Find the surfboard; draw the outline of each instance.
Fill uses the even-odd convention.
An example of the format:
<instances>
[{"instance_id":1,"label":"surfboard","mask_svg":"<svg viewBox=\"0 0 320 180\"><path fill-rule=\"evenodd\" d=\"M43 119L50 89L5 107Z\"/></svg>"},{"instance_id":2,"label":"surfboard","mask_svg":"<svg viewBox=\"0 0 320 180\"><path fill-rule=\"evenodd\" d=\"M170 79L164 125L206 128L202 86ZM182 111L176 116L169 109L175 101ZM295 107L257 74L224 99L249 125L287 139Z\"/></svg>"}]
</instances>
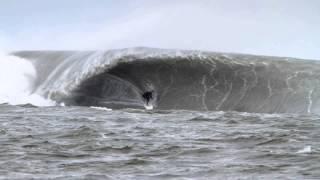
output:
<instances>
[{"instance_id":1,"label":"surfboard","mask_svg":"<svg viewBox=\"0 0 320 180\"><path fill-rule=\"evenodd\" d=\"M151 104L147 105L145 104L144 106L146 110L153 110L153 105Z\"/></svg>"}]
</instances>

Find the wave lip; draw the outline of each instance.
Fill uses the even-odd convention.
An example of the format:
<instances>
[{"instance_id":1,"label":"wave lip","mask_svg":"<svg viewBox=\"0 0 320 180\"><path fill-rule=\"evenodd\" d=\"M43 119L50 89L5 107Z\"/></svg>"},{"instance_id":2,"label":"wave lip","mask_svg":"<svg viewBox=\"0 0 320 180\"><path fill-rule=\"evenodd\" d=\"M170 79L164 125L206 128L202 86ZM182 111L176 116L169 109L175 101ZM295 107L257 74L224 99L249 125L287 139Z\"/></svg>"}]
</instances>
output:
<instances>
[{"instance_id":1,"label":"wave lip","mask_svg":"<svg viewBox=\"0 0 320 180\"><path fill-rule=\"evenodd\" d=\"M31 63L25 59L10 55L0 53L0 84L1 82L0 91L0 104L5 104L7 103L13 105L18 105L31 103L38 106L48 106L52 104L52 102L45 99L37 94L32 93L33 86L37 75L36 71Z\"/></svg>"},{"instance_id":2,"label":"wave lip","mask_svg":"<svg viewBox=\"0 0 320 180\"><path fill-rule=\"evenodd\" d=\"M278 57L258 56L238 54L207 52L197 51L169 50L139 47L116 50L79 52L75 51L27 51L15 52L14 55L30 60L36 68L38 77L34 91L58 102L65 102L70 105L103 106L114 108L133 107L143 108L144 102L141 96L145 91L154 90L155 94L154 106L159 109L221 110L226 111L260 112L271 113L319 113L319 74L320 66L319 62Z\"/></svg>"}]
</instances>

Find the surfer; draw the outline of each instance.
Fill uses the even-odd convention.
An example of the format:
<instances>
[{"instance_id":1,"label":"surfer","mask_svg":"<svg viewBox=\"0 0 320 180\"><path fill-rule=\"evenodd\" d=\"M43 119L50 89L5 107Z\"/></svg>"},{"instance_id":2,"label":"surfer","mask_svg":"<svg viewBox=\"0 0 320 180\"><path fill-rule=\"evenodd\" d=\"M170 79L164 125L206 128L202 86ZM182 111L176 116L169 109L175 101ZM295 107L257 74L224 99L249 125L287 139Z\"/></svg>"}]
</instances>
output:
<instances>
[{"instance_id":1,"label":"surfer","mask_svg":"<svg viewBox=\"0 0 320 180\"><path fill-rule=\"evenodd\" d=\"M149 103L153 98L153 89L152 91L148 91L143 94L142 96L145 100L146 101L146 105L149 105Z\"/></svg>"}]
</instances>

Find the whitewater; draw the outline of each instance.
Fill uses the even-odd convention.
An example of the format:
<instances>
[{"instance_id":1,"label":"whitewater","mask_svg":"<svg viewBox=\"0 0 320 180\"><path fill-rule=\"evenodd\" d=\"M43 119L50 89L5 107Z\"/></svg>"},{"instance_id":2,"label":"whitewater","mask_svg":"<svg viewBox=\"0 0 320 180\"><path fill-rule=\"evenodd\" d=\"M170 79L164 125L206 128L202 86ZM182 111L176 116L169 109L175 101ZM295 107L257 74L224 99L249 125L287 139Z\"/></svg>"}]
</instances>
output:
<instances>
[{"instance_id":1,"label":"whitewater","mask_svg":"<svg viewBox=\"0 0 320 180\"><path fill-rule=\"evenodd\" d=\"M30 67L24 70L33 71L33 85L32 92L39 95L48 100L69 105L92 106L100 106L112 108L143 108L145 103L141 96L145 92L154 91L154 97L153 106L159 109L215 110L266 113L319 113L319 74L320 63L316 61L287 58L224 53L220 53L197 51L171 50L140 47L105 51L29 51L15 52L11 54L32 63L35 70Z\"/></svg>"},{"instance_id":2,"label":"whitewater","mask_svg":"<svg viewBox=\"0 0 320 180\"><path fill-rule=\"evenodd\" d=\"M22 104L29 104L27 103L33 104L37 106L47 106L55 104L49 100L46 100L38 94L34 94L32 91L36 77L37 76L36 71L31 62L21 58L3 53L0 53L0 64L1 62L0 71L0 80L1 84L0 93L0 104L9 103L13 105Z\"/></svg>"},{"instance_id":3,"label":"whitewater","mask_svg":"<svg viewBox=\"0 0 320 180\"><path fill-rule=\"evenodd\" d=\"M137 47L102 51L19 51L0 54L0 179L315 179L319 178L320 158L319 128L320 98L319 92L320 65L318 61L292 58L200 51ZM142 95L146 92L153 92L152 105L154 110L146 109L146 102Z\"/></svg>"}]
</instances>

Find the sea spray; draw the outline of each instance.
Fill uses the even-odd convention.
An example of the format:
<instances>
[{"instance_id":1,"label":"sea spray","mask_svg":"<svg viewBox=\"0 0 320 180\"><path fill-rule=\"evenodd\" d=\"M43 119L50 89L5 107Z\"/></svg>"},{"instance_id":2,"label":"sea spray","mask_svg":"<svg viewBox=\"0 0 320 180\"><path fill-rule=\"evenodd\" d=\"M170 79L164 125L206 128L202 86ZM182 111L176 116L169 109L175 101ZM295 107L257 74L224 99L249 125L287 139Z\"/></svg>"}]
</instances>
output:
<instances>
[{"instance_id":1,"label":"sea spray","mask_svg":"<svg viewBox=\"0 0 320 180\"><path fill-rule=\"evenodd\" d=\"M38 106L46 106L53 105L55 104L51 101L43 99L41 96L32 93L34 82L37 76L36 71L31 62L15 56L4 54L6 53L0 53L0 84L1 82L0 91L0 103L8 103L13 105L22 104L27 104L29 103Z\"/></svg>"}]
</instances>

